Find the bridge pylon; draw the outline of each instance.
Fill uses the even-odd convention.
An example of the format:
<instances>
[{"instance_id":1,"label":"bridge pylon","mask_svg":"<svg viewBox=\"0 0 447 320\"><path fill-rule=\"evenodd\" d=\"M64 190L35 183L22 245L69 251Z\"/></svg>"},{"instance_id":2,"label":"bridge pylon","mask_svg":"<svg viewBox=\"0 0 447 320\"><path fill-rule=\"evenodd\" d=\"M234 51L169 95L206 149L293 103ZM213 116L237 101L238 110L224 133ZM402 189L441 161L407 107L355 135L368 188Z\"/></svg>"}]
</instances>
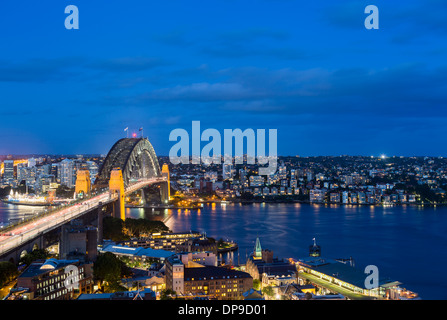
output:
<instances>
[{"instance_id":1,"label":"bridge pylon","mask_svg":"<svg viewBox=\"0 0 447 320\"><path fill-rule=\"evenodd\" d=\"M168 202L170 199L170 177L169 168L167 164L163 164L162 169L162 176L165 177L166 177L166 185L164 185L164 189L165 189L163 193L164 193L162 198L163 198L164 202Z\"/></svg>"},{"instance_id":2,"label":"bridge pylon","mask_svg":"<svg viewBox=\"0 0 447 320\"><path fill-rule=\"evenodd\" d=\"M124 184L122 172L120 168L114 168L111 172L109 183L109 192L112 196L114 195L118 195L118 201L114 205L114 216L121 218L124 222L125 218L125 199Z\"/></svg>"},{"instance_id":3,"label":"bridge pylon","mask_svg":"<svg viewBox=\"0 0 447 320\"><path fill-rule=\"evenodd\" d=\"M91 187L90 174L88 170L78 170L76 176L75 192L76 196L82 193L86 195L90 194L91 190Z\"/></svg>"}]
</instances>

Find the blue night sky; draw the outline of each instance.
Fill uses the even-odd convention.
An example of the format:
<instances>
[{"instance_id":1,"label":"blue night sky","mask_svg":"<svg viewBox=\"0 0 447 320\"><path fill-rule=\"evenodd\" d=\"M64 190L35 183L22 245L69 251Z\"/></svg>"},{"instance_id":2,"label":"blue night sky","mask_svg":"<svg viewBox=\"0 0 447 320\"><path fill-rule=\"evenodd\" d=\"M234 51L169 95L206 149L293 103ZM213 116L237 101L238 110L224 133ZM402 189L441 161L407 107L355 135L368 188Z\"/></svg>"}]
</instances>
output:
<instances>
[{"instance_id":1,"label":"blue night sky","mask_svg":"<svg viewBox=\"0 0 447 320\"><path fill-rule=\"evenodd\" d=\"M447 2L442 0L396 1L373 0L363 1L221 0L117 1L94 0L41 1L3 0L0 7L0 154L50 153L55 154L106 153L117 139L125 137L124 127L136 132L141 126L159 155L167 155L174 142L168 141L171 130L181 127L191 132L191 121L200 120L202 128L231 129L278 129L278 154L283 155L417 155L446 156L447 116ZM364 8L372 3L380 9L380 30L366 30ZM79 30L66 30L64 8L71 4L79 7Z\"/></svg>"}]
</instances>

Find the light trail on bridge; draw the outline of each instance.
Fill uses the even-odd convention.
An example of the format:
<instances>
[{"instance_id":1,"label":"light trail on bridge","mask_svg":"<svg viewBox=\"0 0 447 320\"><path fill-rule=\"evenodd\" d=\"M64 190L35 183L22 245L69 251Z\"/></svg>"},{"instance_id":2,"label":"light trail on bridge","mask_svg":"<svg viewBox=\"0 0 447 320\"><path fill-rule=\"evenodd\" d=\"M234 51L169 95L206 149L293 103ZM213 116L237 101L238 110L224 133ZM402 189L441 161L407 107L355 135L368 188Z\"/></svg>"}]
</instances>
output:
<instances>
[{"instance_id":1,"label":"light trail on bridge","mask_svg":"<svg viewBox=\"0 0 447 320\"><path fill-rule=\"evenodd\" d=\"M63 208L48 215L43 216L31 222L20 225L12 229L6 234L0 235L0 254L5 253L26 242L35 238L68 222L71 220L81 216L89 211L103 206L118 199L117 195L112 196L108 191L88 199L80 203L74 204L67 208ZM165 181L167 180L163 177L158 177L139 181L128 186L125 190L125 194L130 194L148 185Z\"/></svg>"}]
</instances>

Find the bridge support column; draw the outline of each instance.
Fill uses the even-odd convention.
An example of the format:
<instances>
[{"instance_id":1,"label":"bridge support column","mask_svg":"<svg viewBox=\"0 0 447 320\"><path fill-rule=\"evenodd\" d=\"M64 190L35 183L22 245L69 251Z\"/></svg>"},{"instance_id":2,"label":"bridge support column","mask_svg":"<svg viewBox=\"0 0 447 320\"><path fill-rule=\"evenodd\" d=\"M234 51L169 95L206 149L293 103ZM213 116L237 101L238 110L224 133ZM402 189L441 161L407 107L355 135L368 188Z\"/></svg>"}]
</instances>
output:
<instances>
[{"instance_id":1,"label":"bridge support column","mask_svg":"<svg viewBox=\"0 0 447 320\"><path fill-rule=\"evenodd\" d=\"M161 192L160 196L162 204L167 204L169 201L169 184L167 182L163 182L162 184L161 182L160 194Z\"/></svg>"},{"instance_id":2,"label":"bridge support column","mask_svg":"<svg viewBox=\"0 0 447 320\"><path fill-rule=\"evenodd\" d=\"M146 205L146 196L144 191L144 187L143 189L142 187L141 192L142 205Z\"/></svg>"},{"instance_id":3,"label":"bridge support column","mask_svg":"<svg viewBox=\"0 0 447 320\"><path fill-rule=\"evenodd\" d=\"M123 220L124 222L125 218L125 205L124 194L117 192L118 196L118 200L113 204L113 215L115 218L119 218Z\"/></svg>"},{"instance_id":4,"label":"bridge support column","mask_svg":"<svg viewBox=\"0 0 447 320\"><path fill-rule=\"evenodd\" d=\"M118 197L117 203L114 204L114 216L121 218L124 222L125 218L125 205L124 200L125 202L124 183L122 173L120 169L112 169L109 184L109 191L112 196L117 195Z\"/></svg>"},{"instance_id":5,"label":"bridge support column","mask_svg":"<svg viewBox=\"0 0 447 320\"><path fill-rule=\"evenodd\" d=\"M97 210L97 226L98 230L97 235L97 242L98 244L102 244L103 238L103 211L102 204L100 201L99 206L99 207Z\"/></svg>"},{"instance_id":6,"label":"bridge support column","mask_svg":"<svg viewBox=\"0 0 447 320\"><path fill-rule=\"evenodd\" d=\"M162 169L162 176L166 178L166 191L164 197L165 199L162 198L163 203L165 203L164 199L165 200L167 200L167 203L170 199L170 176L168 164L163 164Z\"/></svg>"}]
</instances>

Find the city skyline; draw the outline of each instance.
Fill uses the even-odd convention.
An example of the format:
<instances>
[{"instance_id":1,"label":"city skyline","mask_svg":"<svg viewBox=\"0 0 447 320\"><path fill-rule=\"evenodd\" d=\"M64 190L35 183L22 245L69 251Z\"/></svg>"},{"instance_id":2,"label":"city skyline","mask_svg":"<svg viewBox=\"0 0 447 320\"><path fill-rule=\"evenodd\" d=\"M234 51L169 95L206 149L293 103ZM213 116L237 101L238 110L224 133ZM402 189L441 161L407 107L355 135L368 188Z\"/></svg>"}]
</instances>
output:
<instances>
[{"instance_id":1,"label":"city skyline","mask_svg":"<svg viewBox=\"0 0 447 320\"><path fill-rule=\"evenodd\" d=\"M278 155L360 155L444 156L446 83L443 75L445 71L445 3L436 0L424 1L413 0L398 4L374 1L380 12L380 29L367 31L364 26L366 1L302 3L290 1L248 1L240 4L216 1L208 3L174 1L167 4L136 1L125 7L108 2L78 3L80 26L78 31L64 29L65 5L28 3L25 9L17 3L7 3L0 24L3 47L0 53L1 135L0 154L46 153L53 154L105 153L116 140L124 136L123 128L143 128L160 155L167 155L170 147L169 133L176 128L189 128L191 121L200 120L204 126L219 129L278 129Z\"/></svg>"}]
</instances>

